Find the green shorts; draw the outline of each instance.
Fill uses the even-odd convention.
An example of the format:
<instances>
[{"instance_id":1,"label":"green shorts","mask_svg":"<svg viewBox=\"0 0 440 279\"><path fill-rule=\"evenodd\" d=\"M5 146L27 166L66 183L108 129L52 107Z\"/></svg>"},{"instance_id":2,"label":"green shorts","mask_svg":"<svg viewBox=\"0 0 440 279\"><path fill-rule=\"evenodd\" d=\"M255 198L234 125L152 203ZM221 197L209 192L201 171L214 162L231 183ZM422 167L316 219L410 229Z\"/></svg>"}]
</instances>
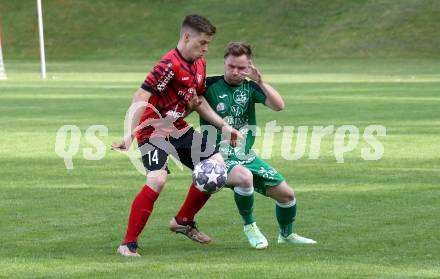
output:
<instances>
[{"instance_id":1,"label":"green shorts","mask_svg":"<svg viewBox=\"0 0 440 279\"><path fill-rule=\"evenodd\" d=\"M262 159L256 156L254 160L250 161L246 161L240 160L236 158L230 158L225 161L228 170L228 174L236 165L241 165L245 167L250 170L253 175L254 189L257 192L263 195L267 196L266 192L266 188L279 185L285 180L283 176L276 170Z\"/></svg>"}]
</instances>

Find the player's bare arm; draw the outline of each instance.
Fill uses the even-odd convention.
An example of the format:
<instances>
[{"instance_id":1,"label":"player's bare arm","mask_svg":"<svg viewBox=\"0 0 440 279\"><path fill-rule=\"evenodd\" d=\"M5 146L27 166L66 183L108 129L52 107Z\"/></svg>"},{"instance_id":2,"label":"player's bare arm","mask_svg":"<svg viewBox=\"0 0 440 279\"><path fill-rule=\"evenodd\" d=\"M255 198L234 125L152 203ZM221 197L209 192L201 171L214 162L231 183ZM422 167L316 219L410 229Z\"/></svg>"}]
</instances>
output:
<instances>
[{"instance_id":1,"label":"player's bare arm","mask_svg":"<svg viewBox=\"0 0 440 279\"><path fill-rule=\"evenodd\" d=\"M231 144L235 146L237 139L242 139L243 135L238 131L224 121L211 107L203 96L199 96L199 105L195 109L203 119L207 121L213 125L217 128L222 129L222 131L225 135L230 137Z\"/></svg>"},{"instance_id":2,"label":"player's bare arm","mask_svg":"<svg viewBox=\"0 0 440 279\"><path fill-rule=\"evenodd\" d=\"M128 150L131 145L133 139L135 135L139 128L139 122L142 115L145 109L149 99L151 95L151 93L147 91L140 87L134 94L132 101L132 105L129 113L132 117L129 117L130 121L129 125L131 133L124 136L122 140L118 143L113 143L111 147L115 150L119 150L124 151ZM133 104L137 104L134 107Z\"/></svg>"},{"instance_id":3,"label":"player's bare arm","mask_svg":"<svg viewBox=\"0 0 440 279\"><path fill-rule=\"evenodd\" d=\"M243 72L243 75L256 82L260 87L263 91L266 96L266 98L265 105L275 111L280 111L285 108L284 107L284 102L281 96L278 91L268 84L269 83L264 82L261 74L259 70L250 62L247 72Z\"/></svg>"}]
</instances>

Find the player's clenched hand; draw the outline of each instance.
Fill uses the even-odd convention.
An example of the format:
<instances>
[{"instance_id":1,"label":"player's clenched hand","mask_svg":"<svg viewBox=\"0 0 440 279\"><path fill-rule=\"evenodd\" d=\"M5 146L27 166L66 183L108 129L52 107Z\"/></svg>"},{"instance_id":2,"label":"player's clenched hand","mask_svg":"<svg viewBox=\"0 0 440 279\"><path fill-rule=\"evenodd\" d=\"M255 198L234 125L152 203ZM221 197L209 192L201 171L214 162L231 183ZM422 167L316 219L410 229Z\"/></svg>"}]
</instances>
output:
<instances>
[{"instance_id":1,"label":"player's clenched hand","mask_svg":"<svg viewBox=\"0 0 440 279\"><path fill-rule=\"evenodd\" d=\"M199 106L201 103L201 101L195 93L194 93L189 100L188 107L192 110Z\"/></svg>"},{"instance_id":2,"label":"player's clenched hand","mask_svg":"<svg viewBox=\"0 0 440 279\"><path fill-rule=\"evenodd\" d=\"M120 141L122 142L117 143L113 143L111 146L112 150L122 151L126 151L130 148L132 141L131 137L125 137Z\"/></svg>"},{"instance_id":3,"label":"player's clenched hand","mask_svg":"<svg viewBox=\"0 0 440 279\"><path fill-rule=\"evenodd\" d=\"M230 143L232 146L236 146L237 145L237 141L243 139L243 136L241 132L235 129L231 126L230 125L226 125L222 128L222 132L227 139L229 139Z\"/></svg>"},{"instance_id":4,"label":"player's clenched hand","mask_svg":"<svg viewBox=\"0 0 440 279\"><path fill-rule=\"evenodd\" d=\"M230 142L232 146L236 146L237 145L237 141L243 139L243 135L238 130L234 129L232 129L231 133L231 137Z\"/></svg>"},{"instance_id":5,"label":"player's clenched hand","mask_svg":"<svg viewBox=\"0 0 440 279\"><path fill-rule=\"evenodd\" d=\"M243 72L242 74L246 77L247 77L252 80L258 83L259 83L262 81L262 77L260 72L259 71L252 63L252 61L251 60L247 71Z\"/></svg>"}]
</instances>

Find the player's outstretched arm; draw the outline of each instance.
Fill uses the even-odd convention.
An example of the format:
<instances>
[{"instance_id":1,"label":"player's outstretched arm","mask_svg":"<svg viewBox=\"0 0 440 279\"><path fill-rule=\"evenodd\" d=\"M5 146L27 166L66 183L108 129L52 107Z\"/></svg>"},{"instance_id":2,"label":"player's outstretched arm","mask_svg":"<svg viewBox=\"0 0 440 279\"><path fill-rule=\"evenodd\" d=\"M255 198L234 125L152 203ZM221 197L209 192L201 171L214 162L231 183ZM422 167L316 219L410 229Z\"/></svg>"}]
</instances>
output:
<instances>
[{"instance_id":1,"label":"player's outstretched arm","mask_svg":"<svg viewBox=\"0 0 440 279\"><path fill-rule=\"evenodd\" d=\"M278 91L268 84L269 83L264 82L261 74L257 68L250 62L249 68L248 72L244 73L245 77L246 76L257 83L263 91L266 96L266 98L265 105L275 111L280 111L285 108L284 107L284 102L281 96Z\"/></svg>"},{"instance_id":2,"label":"player's outstretched arm","mask_svg":"<svg viewBox=\"0 0 440 279\"><path fill-rule=\"evenodd\" d=\"M202 118L206 121L210 123L217 128L222 129L222 133L229 137L232 145L236 145L237 139L243 139L243 135L238 131L224 121L211 107L203 96L199 96L199 105L195 109Z\"/></svg>"},{"instance_id":3,"label":"player's outstretched arm","mask_svg":"<svg viewBox=\"0 0 440 279\"><path fill-rule=\"evenodd\" d=\"M201 117L205 120L210 123L217 128L221 128L227 124L210 106L207 101L203 96L198 97L199 101L199 105L198 106L194 108Z\"/></svg>"},{"instance_id":4,"label":"player's outstretched arm","mask_svg":"<svg viewBox=\"0 0 440 279\"><path fill-rule=\"evenodd\" d=\"M128 119L129 123L127 123L130 128L131 133L127 135L124 135L123 139L118 143L112 143L112 149L117 150L121 150L123 151L128 150L136 133L139 129L139 122L142 115L148 103L151 93L147 91L140 87L134 94L131 105L128 112Z\"/></svg>"}]
</instances>

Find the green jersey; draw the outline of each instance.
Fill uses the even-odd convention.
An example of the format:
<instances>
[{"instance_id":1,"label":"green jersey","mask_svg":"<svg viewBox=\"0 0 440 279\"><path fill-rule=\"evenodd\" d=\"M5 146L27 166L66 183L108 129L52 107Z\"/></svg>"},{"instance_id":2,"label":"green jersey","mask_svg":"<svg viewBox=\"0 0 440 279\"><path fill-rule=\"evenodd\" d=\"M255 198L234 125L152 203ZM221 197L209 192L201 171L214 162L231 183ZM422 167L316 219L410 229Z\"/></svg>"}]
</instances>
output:
<instances>
[{"instance_id":1,"label":"green jersey","mask_svg":"<svg viewBox=\"0 0 440 279\"><path fill-rule=\"evenodd\" d=\"M241 132L244 136L244 140L234 148L228 144L228 141L222 138L220 130L217 130L217 138L216 143L220 151L224 157L236 157L243 160L252 161L255 157L251 150L255 141L256 131L256 116L255 103L265 103L266 97L256 82L246 80L241 84L237 86L230 85L225 81L223 76L207 77L206 84L207 90L203 95L214 111L220 116L230 125ZM202 119L200 119L200 125L209 125L211 124Z\"/></svg>"}]
</instances>

